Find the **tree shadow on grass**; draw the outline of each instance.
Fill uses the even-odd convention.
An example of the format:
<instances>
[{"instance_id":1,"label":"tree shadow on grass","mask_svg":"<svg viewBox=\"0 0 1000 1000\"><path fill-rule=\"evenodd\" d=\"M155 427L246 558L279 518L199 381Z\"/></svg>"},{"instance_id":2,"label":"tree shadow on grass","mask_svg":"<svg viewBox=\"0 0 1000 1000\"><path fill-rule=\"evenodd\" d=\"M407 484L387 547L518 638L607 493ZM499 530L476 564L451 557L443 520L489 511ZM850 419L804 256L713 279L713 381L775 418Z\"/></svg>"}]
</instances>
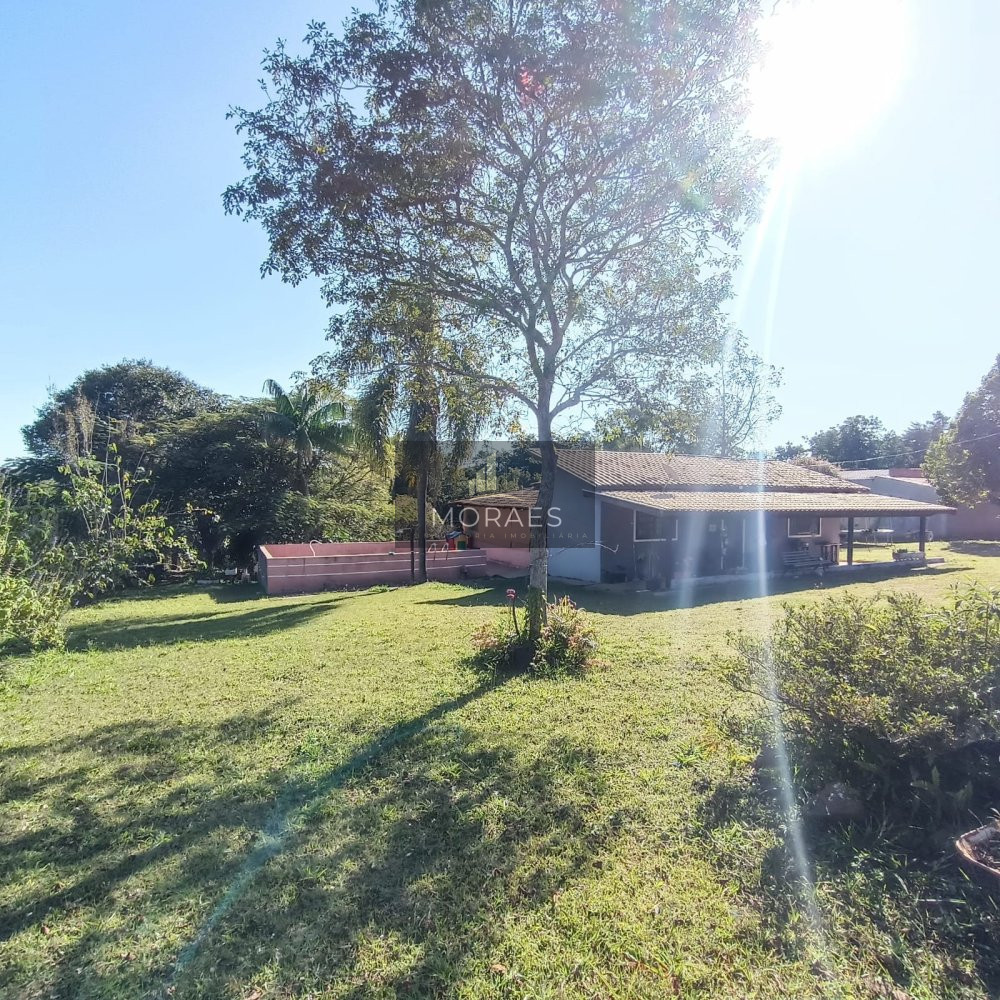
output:
<instances>
[{"instance_id":1,"label":"tree shadow on grass","mask_svg":"<svg viewBox=\"0 0 1000 1000\"><path fill-rule=\"evenodd\" d=\"M554 740L526 760L522 746L461 728L446 717L494 688L482 685L392 727L335 765L293 753L281 767L253 766L262 744L286 739L287 709L240 715L215 724L126 722L65 738L0 751L0 913L0 994L75 998L221 995L230 993L231 976L256 976L278 940L285 949L277 972L291 987L308 979L362 982L382 947L411 946L420 952L376 974L412 995L435 995L445 981L457 984L466 957L485 954L507 916L552 906L552 894L615 835L617 821L597 807L606 785L591 750Z\"/></svg>"},{"instance_id":2,"label":"tree shadow on grass","mask_svg":"<svg viewBox=\"0 0 1000 1000\"><path fill-rule=\"evenodd\" d=\"M504 937L512 928L555 910L559 894L594 863L615 838L624 817L599 808L607 783L592 750L554 739L533 755L510 742L447 723L418 731L344 786L336 800L323 800L233 908L201 938L199 954L186 956L176 980L176 998L221 995L228 984L263 985L275 995L314 995L326 991L359 1000L373 996L437 997L474 978L493 978L516 990L516 966L504 949Z\"/></svg>"},{"instance_id":3,"label":"tree shadow on grass","mask_svg":"<svg viewBox=\"0 0 1000 1000\"><path fill-rule=\"evenodd\" d=\"M114 619L72 627L69 631L67 645L72 650L129 648L155 646L183 642L209 642L222 639L258 637L291 628L336 609L337 605L353 595L336 595L329 598L292 603L255 603L251 609L237 612L224 610L156 616L143 619L132 617L120 620Z\"/></svg>"},{"instance_id":4,"label":"tree shadow on grass","mask_svg":"<svg viewBox=\"0 0 1000 1000\"><path fill-rule=\"evenodd\" d=\"M676 580L671 591L661 592L608 590L598 586L550 584L550 600L567 595L581 608L598 613L625 616L663 611L686 610L714 604L752 600L761 597L759 580L751 576L733 578L731 582L686 587ZM960 567L934 566L919 570L903 570L891 565L884 568L878 564L857 564L853 573L829 574L823 577L768 579L766 598L780 598L806 592L832 592L844 586L903 578L914 572L936 576L965 571ZM501 605L506 601L505 592L511 581L469 583L481 588L472 593L426 600L424 604L465 607Z\"/></svg>"},{"instance_id":5,"label":"tree shadow on grass","mask_svg":"<svg viewBox=\"0 0 1000 1000\"><path fill-rule=\"evenodd\" d=\"M243 845L261 825L282 785L282 775L236 766L268 734L280 705L268 712L236 716L217 724L130 722L97 728L83 735L0 751L0 788L3 820L0 825L0 954L8 948L6 960L0 958L0 994L7 996L47 995L57 997L103 996L98 967L117 968L123 996L141 996L157 957L143 952L142 940L156 940L203 896L217 891L242 864Z\"/></svg>"}]
</instances>

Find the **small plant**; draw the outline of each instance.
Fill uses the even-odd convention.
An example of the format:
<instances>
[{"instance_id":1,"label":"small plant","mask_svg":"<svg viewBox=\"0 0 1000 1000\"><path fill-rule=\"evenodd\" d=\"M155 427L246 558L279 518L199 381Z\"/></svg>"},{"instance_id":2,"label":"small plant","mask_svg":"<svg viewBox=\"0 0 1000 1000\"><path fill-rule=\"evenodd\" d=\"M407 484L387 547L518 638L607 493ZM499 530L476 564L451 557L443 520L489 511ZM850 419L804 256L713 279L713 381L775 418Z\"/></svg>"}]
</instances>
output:
<instances>
[{"instance_id":1,"label":"small plant","mask_svg":"<svg viewBox=\"0 0 1000 1000\"><path fill-rule=\"evenodd\" d=\"M526 623L518 620L517 591L511 587L506 593L508 604L496 619L479 627L473 636L477 665L492 674L525 670L538 677L556 677L582 673L592 662L597 646L595 635L583 612L567 597L544 605L544 623L537 643L532 645L527 633Z\"/></svg>"},{"instance_id":2,"label":"small plant","mask_svg":"<svg viewBox=\"0 0 1000 1000\"><path fill-rule=\"evenodd\" d=\"M534 674L547 677L580 674L592 663L597 647L595 632L587 620L585 612L565 596L556 602L546 604L544 621L531 665L531 669Z\"/></svg>"}]
</instances>

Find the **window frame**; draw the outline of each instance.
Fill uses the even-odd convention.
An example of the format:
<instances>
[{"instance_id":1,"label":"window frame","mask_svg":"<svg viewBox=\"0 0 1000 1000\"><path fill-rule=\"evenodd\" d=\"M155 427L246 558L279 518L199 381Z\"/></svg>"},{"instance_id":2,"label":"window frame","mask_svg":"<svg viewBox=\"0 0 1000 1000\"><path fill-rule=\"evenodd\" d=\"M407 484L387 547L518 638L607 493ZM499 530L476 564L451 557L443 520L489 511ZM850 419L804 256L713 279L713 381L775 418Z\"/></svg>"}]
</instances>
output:
<instances>
[{"instance_id":1,"label":"window frame","mask_svg":"<svg viewBox=\"0 0 1000 1000\"><path fill-rule=\"evenodd\" d=\"M786 533L788 538L813 538L822 536L823 518L819 515L801 514L787 516ZM793 532L792 527L792 522L794 518L807 518L807 517L815 521L816 531L800 532Z\"/></svg>"},{"instance_id":2,"label":"window frame","mask_svg":"<svg viewBox=\"0 0 1000 1000\"><path fill-rule=\"evenodd\" d=\"M668 513L658 514L648 511L641 511L633 508L633 543L647 542L678 541L679 537L679 517ZM658 537L640 538L637 534L638 514L645 514L651 516L658 522L664 521L669 518L673 521L673 533L672 537Z\"/></svg>"}]
</instances>

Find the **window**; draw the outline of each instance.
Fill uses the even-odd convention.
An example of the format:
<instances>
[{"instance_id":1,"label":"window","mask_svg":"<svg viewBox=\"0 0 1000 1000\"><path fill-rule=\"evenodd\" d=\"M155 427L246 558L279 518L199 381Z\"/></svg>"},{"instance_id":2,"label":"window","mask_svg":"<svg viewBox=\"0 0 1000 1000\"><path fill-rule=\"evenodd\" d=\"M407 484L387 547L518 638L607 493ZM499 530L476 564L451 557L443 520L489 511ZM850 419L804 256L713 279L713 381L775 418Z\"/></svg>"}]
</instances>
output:
<instances>
[{"instance_id":1,"label":"window","mask_svg":"<svg viewBox=\"0 0 1000 1000\"><path fill-rule=\"evenodd\" d=\"M676 517L655 514L643 511L634 511L634 526L633 537L634 541L676 541L678 537L678 521Z\"/></svg>"},{"instance_id":2,"label":"window","mask_svg":"<svg viewBox=\"0 0 1000 1000\"><path fill-rule=\"evenodd\" d=\"M821 520L818 516L810 515L793 515L788 518L788 526L787 533L788 537L809 537L821 535Z\"/></svg>"}]
</instances>

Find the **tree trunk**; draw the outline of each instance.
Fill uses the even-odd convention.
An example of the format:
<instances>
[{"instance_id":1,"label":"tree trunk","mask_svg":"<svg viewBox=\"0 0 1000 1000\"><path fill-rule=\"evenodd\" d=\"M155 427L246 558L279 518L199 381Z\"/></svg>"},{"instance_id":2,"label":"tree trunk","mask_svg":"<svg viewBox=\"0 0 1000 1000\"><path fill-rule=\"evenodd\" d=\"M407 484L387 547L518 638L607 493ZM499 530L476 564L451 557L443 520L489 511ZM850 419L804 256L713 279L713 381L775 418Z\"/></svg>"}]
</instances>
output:
<instances>
[{"instance_id":1,"label":"tree trunk","mask_svg":"<svg viewBox=\"0 0 1000 1000\"><path fill-rule=\"evenodd\" d=\"M556 467L556 453L551 434L551 425L548 415L548 404L539 407L538 425L541 460L541 472L538 501L532 512L530 532L530 572L527 599L527 635L532 642L537 640L544 622L548 567L547 524L554 491Z\"/></svg>"},{"instance_id":2,"label":"tree trunk","mask_svg":"<svg viewBox=\"0 0 1000 1000\"><path fill-rule=\"evenodd\" d=\"M417 495L417 528L419 565L418 574L418 581L422 583L427 582L427 563L426 552L427 546L426 517L428 482L427 456L425 455L418 472Z\"/></svg>"}]
</instances>

